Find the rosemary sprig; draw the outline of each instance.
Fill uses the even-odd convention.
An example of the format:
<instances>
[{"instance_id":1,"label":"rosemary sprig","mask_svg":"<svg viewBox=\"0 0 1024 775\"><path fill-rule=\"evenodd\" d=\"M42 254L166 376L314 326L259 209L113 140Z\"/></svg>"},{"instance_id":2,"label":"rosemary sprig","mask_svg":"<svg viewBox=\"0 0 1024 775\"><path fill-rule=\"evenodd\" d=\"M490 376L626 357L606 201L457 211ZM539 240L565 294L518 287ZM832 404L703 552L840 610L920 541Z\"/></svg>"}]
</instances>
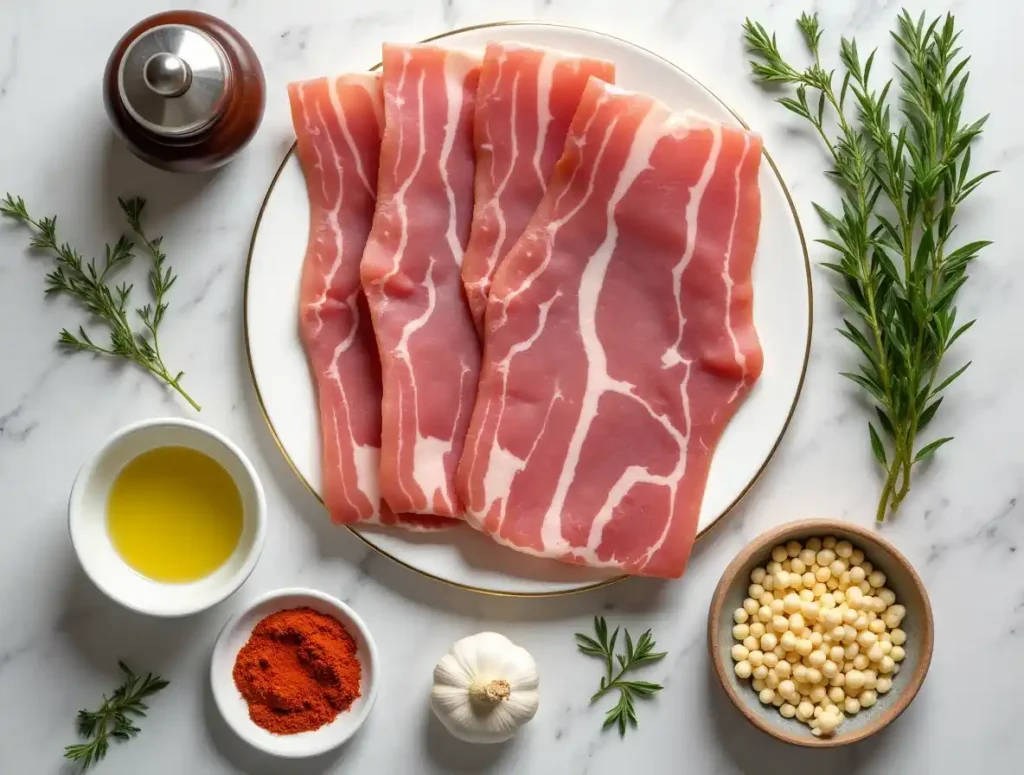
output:
<instances>
[{"instance_id":1,"label":"rosemary sprig","mask_svg":"<svg viewBox=\"0 0 1024 775\"><path fill-rule=\"evenodd\" d=\"M164 298L176 279L170 268L165 266L166 256L160 249L162 238L148 239L143 231L141 218L146 203L143 198L118 199L129 225L153 260L148 282L155 301L135 310L142 321L145 331L137 332L132 329L127 309L133 286L123 282L115 287L107 280L134 258L134 244L123 234L113 246L107 244L104 260L99 266L95 258L86 262L81 254L68 243L57 240L57 217L34 219L29 213L23 199L9 194L0 203L0 213L29 226L35 233L30 242L31 248L51 253L56 261L57 267L46 276L45 292L48 296L63 293L77 301L84 309L107 325L110 330L109 346L104 346L93 341L82 325L76 334L65 328L60 333L58 343L71 350L125 358L137 364L168 384L198 411L200 407L181 386L182 371L172 375L165 365L159 351L158 330L168 306Z\"/></svg>"},{"instance_id":2,"label":"rosemary sprig","mask_svg":"<svg viewBox=\"0 0 1024 775\"><path fill-rule=\"evenodd\" d=\"M601 678L599 690L592 695L591 703L614 689L619 690L619 702L606 712L603 729L617 724L620 736L624 736L628 725L638 726L634 703L635 697L648 697L661 690L662 686L651 682L623 680L626 673L646 663L662 659L668 652L654 652L655 643L648 628L634 644L628 630L623 630L625 645L625 654L615 654L615 648L620 628L615 629L609 638L607 625L603 617L594 617L595 638L579 633L575 635L578 647L582 653L602 658L605 662L606 675Z\"/></svg>"},{"instance_id":3,"label":"rosemary sprig","mask_svg":"<svg viewBox=\"0 0 1024 775\"><path fill-rule=\"evenodd\" d=\"M824 264L841 280L835 290L853 314L838 331L864 355L858 372L843 374L866 391L873 401L877 422L867 423L873 454L886 473L876 515L879 522L897 510L911 488L912 469L953 438L944 437L919 445L919 437L941 406L943 391L969 367L969 362L939 380L943 359L954 343L975 321L958 324L955 296L967 279L966 268L990 242L984 240L951 247L956 209L992 171L970 176L971 144L981 133L988 116L969 123L961 119L970 59L962 56L952 15L926 23L923 15L916 21L904 10L892 35L898 50L898 109L890 108L891 79L875 90L870 79L877 50L862 60L855 39L840 39L841 77L822 66L819 48L822 32L816 15L803 14L797 23L814 62L805 68L794 67L782 57L775 38L762 25L747 19L743 28L754 77L762 82L795 87L793 93L776 101L814 126L833 159L829 174L843 194L840 213L813 205L834 238L818 240L838 254L838 261Z\"/></svg>"},{"instance_id":4,"label":"rosemary sprig","mask_svg":"<svg viewBox=\"0 0 1024 775\"><path fill-rule=\"evenodd\" d=\"M151 674L141 677L135 675L123 662L119 661L118 666L125 675L125 681L108 699L105 695L98 711L80 710L77 716L78 731L81 736L87 738L89 742L66 746L64 757L81 764L84 771L99 762L108 752L110 738L126 741L142 731L135 724L136 717L145 717L148 707L142 700L169 686L169 682Z\"/></svg>"}]
</instances>

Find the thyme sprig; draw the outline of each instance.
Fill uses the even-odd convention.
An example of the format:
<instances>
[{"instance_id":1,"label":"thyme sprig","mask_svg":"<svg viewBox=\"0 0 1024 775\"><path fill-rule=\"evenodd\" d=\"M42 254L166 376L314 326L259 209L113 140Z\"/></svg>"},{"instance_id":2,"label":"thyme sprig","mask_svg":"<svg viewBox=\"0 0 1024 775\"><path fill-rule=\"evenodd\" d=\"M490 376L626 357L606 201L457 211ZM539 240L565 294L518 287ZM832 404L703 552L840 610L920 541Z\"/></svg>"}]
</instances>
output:
<instances>
[{"instance_id":1,"label":"thyme sprig","mask_svg":"<svg viewBox=\"0 0 1024 775\"><path fill-rule=\"evenodd\" d=\"M134 674L124 662L119 661L118 666L125 675L125 680L108 699L105 695L98 711L80 710L77 716L78 733L88 742L66 746L64 757L82 764L83 772L102 760L108 752L110 739L129 740L141 731L134 721L138 718L146 716L147 706L143 700L168 686L169 682L151 674L141 677Z\"/></svg>"},{"instance_id":2,"label":"thyme sprig","mask_svg":"<svg viewBox=\"0 0 1024 775\"><path fill-rule=\"evenodd\" d=\"M34 249L50 253L56 261L56 268L46 276L45 295L66 294L109 328L109 344L105 346L94 341L82 325L75 334L65 327L58 336L59 344L71 350L124 358L137 364L173 388L198 412L201 408L180 385L184 372L171 373L165 365L159 349L158 330L168 308L165 296L176 280L161 249L162 238L149 239L142 228L142 216L146 202L143 198L117 199L129 225L153 261L148 278L154 301L134 310L143 323L144 331L134 331L129 318L128 305L133 286L123 282L116 286L110 282L115 274L134 258L135 244L123 234L114 245L107 244L103 261L87 260L69 243L58 240L56 216L36 219L30 215L22 197L14 197L8 193L0 203L0 213L24 224L34 231L30 246Z\"/></svg>"}]
</instances>

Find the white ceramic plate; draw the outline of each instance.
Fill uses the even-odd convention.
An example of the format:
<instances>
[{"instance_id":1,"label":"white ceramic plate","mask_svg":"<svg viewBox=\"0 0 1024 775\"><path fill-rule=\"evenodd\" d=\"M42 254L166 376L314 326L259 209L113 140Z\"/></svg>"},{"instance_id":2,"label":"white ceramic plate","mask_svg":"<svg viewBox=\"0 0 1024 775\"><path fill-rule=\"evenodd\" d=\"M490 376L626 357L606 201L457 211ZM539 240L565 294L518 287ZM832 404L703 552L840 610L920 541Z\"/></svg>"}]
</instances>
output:
<instances>
[{"instance_id":1,"label":"white ceramic plate","mask_svg":"<svg viewBox=\"0 0 1024 775\"><path fill-rule=\"evenodd\" d=\"M761 170L762 227L754 271L755 321L765 356L764 374L724 433L712 464L700 515L699 531L704 532L737 502L762 471L784 433L800 391L811 339L810 278L806 249L793 205L773 164L767 159ZM296 156L288 155L268 193L252 241L245 289L245 330L251 370L269 424L289 462L314 493L321 483L319 428L314 387L298 335L297 316L301 267L307 244L308 203L304 179ZM356 533L379 551L421 573L460 586L483 591L519 595L558 594L587 588L619 578L608 573L531 557L514 552L469 529L424 536L406 532L359 529ZM740 125L738 117L699 82L666 60L622 40L582 29L535 23L505 23L460 30L435 38L453 47L482 51L488 41L514 41L574 51L615 61L619 86L652 94L677 109L691 109L725 122Z\"/></svg>"},{"instance_id":2,"label":"white ceramic plate","mask_svg":"<svg viewBox=\"0 0 1024 775\"><path fill-rule=\"evenodd\" d=\"M286 758L299 758L319 755L342 745L360 728L373 707L379 682L379 657L376 646L364 622L351 608L333 597L313 589L291 588L271 592L259 598L226 623L218 638L212 654L210 678L215 703L228 725L245 741L265 753ZM275 735L258 726L250 719L247 704L234 683L233 670L238 653L250 637L255 626L265 617L280 610L306 607L333 617L340 622L356 642L358 659L361 665L361 696L332 722L316 730L288 735Z\"/></svg>"}]
</instances>

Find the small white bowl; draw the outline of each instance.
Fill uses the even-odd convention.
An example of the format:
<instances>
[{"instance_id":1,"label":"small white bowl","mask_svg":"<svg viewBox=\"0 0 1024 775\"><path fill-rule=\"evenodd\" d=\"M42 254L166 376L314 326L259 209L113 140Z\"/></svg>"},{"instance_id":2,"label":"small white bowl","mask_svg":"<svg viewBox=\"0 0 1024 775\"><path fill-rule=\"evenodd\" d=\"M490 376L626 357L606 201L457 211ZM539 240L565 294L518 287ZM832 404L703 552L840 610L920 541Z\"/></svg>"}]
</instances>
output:
<instances>
[{"instance_id":1,"label":"small white bowl","mask_svg":"<svg viewBox=\"0 0 1024 775\"><path fill-rule=\"evenodd\" d=\"M260 597L226 623L214 647L211 663L211 684L216 705L228 725L246 742L265 753L286 758L303 758L322 754L343 744L361 727L373 707L377 694L379 658L376 646L365 623L350 607L331 596L313 589L287 588L271 592ZM256 725L250 718L247 704L234 683L233 670L238 653L250 637L255 626L265 617L276 612L300 607L307 607L337 619L355 640L361 668L361 694L347 711L341 713L330 723L312 731L286 735L275 735Z\"/></svg>"},{"instance_id":2,"label":"small white bowl","mask_svg":"<svg viewBox=\"0 0 1024 775\"><path fill-rule=\"evenodd\" d=\"M164 418L144 421L127 426L116 433L81 468L72 487L69 503L69 528L72 544L84 571L97 587L117 603L141 613L165 617L185 616L212 607L236 591L252 572L262 551L266 529L266 506L263 490L253 466L239 448L219 432L188 420ZM167 446L185 446L201 452L217 461L230 475L238 488L243 503L243 530L236 549L223 565L207 577L191 583L164 583L147 578L129 566L115 550L107 529L107 502L114 480L127 463L149 450Z\"/></svg>"}]
</instances>

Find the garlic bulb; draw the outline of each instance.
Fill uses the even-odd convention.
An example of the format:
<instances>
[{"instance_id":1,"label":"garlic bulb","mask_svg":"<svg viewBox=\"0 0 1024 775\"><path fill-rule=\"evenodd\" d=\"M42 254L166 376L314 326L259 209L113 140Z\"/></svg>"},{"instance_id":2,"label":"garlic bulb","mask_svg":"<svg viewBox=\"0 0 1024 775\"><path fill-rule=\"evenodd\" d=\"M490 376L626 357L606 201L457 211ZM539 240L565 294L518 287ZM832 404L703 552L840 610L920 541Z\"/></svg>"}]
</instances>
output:
<instances>
[{"instance_id":1,"label":"garlic bulb","mask_svg":"<svg viewBox=\"0 0 1024 775\"><path fill-rule=\"evenodd\" d=\"M522 725L531 720L537 711L539 700L538 688L539 680L536 663L529 653L498 633L485 632L458 640L435 667L430 707L444 725L456 738L473 743L496 743L510 739Z\"/></svg>"}]
</instances>

